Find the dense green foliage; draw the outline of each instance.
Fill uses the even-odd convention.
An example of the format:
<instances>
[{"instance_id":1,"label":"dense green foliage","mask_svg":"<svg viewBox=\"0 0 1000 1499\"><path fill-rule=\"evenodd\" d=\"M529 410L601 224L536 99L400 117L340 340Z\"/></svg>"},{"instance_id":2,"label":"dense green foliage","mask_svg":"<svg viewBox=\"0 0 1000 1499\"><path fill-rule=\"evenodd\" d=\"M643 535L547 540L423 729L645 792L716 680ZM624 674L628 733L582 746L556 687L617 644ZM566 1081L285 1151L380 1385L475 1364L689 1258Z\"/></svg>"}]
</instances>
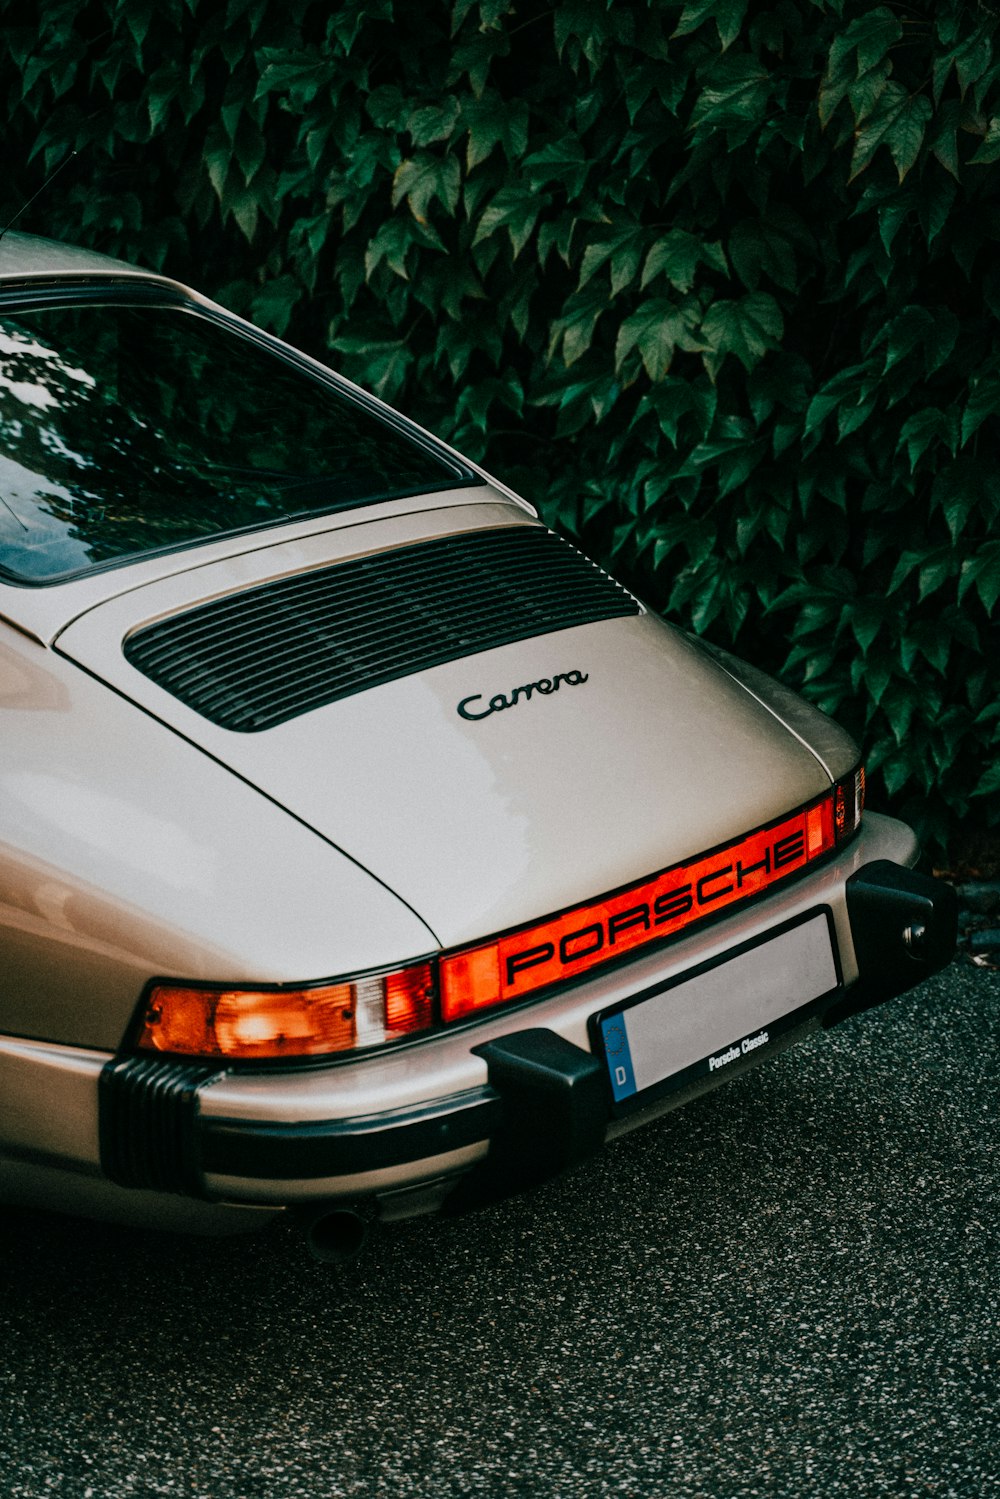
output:
<instances>
[{"instance_id":1,"label":"dense green foliage","mask_svg":"<svg viewBox=\"0 0 1000 1499\"><path fill-rule=\"evenodd\" d=\"M73 146L81 152L20 223L169 270L321 355L493 468L673 617L783 674L864 739L874 788L939 842L960 822L1000 822L1000 706L997 695L1000 408L1000 45L997 6L978 0L872 6L856 0L552 0L347 0L333 7L304 0L63 0L38 6L4 0L7 218Z\"/></svg>"}]
</instances>

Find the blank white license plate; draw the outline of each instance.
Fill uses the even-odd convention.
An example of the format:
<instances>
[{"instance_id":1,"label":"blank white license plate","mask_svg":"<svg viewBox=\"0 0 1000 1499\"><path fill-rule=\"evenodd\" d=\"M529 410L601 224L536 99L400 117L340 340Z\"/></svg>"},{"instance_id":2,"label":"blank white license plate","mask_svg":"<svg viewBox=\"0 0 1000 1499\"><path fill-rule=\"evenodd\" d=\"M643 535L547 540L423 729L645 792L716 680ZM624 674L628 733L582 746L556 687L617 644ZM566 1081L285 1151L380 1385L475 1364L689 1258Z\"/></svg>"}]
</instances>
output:
<instances>
[{"instance_id":1,"label":"blank white license plate","mask_svg":"<svg viewBox=\"0 0 1000 1499\"><path fill-rule=\"evenodd\" d=\"M829 912L824 908L778 933L656 991L598 1017L598 1029L616 1103L623 1103L652 1089L665 1092L706 1075L722 1074L735 1062L764 1047L795 1022L789 1018L837 988L839 980Z\"/></svg>"}]
</instances>

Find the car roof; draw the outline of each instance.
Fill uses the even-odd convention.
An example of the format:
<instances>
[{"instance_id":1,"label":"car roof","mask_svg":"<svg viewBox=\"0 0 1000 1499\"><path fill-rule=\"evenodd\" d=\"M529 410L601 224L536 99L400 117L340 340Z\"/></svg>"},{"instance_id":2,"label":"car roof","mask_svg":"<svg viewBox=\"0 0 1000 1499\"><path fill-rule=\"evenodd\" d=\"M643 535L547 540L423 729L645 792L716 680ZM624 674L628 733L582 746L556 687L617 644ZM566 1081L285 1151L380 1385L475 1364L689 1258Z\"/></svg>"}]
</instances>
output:
<instances>
[{"instance_id":1,"label":"car roof","mask_svg":"<svg viewBox=\"0 0 1000 1499\"><path fill-rule=\"evenodd\" d=\"M156 275L117 259L85 248L10 230L0 238L0 284L24 281L37 278L49 279L63 275L74 277L93 275L140 276L146 278Z\"/></svg>"}]
</instances>

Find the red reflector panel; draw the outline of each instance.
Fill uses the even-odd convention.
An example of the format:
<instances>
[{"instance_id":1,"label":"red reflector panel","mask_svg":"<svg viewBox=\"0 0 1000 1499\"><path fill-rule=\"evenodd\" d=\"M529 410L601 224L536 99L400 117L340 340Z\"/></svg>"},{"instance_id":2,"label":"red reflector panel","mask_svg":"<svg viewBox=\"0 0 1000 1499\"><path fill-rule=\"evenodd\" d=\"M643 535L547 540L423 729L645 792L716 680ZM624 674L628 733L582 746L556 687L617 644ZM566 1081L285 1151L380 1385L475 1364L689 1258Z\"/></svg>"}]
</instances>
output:
<instances>
[{"instance_id":1,"label":"red reflector panel","mask_svg":"<svg viewBox=\"0 0 1000 1499\"><path fill-rule=\"evenodd\" d=\"M815 804L711 854L674 867L613 896L590 903L484 945L442 958L440 968L442 1019L454 1020L499 1003L518 1000L541 988L567 980L645 945L672 936L692 923L779 882L835 846L834 799L832 792Z\"/></svg>"}]
</instances>

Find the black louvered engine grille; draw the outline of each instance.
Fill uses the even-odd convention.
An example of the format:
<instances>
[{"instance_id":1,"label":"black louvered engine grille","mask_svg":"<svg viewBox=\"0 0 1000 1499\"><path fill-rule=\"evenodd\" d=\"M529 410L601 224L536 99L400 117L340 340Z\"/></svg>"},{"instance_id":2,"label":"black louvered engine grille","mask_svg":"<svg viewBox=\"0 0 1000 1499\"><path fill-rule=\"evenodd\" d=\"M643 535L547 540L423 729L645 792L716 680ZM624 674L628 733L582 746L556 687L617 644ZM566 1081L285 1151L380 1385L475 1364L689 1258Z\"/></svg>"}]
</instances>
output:
<instances>
[{"instance_id":1,"label":"black louvered engine grille","mask_svg":"<svg viewBox=\"0 0 1000 1499\"><path fill-rule=\"evenodd\" d=\"M641 608L626 590L567 543L543 528L518 526L433 540L303 573L222 598L138 630L124 642L128 662L184 703L223 728L243 732L260 731L363 690L454 659L530 637L609 618L638 614Z\"/></svg>"}]
</instances>

